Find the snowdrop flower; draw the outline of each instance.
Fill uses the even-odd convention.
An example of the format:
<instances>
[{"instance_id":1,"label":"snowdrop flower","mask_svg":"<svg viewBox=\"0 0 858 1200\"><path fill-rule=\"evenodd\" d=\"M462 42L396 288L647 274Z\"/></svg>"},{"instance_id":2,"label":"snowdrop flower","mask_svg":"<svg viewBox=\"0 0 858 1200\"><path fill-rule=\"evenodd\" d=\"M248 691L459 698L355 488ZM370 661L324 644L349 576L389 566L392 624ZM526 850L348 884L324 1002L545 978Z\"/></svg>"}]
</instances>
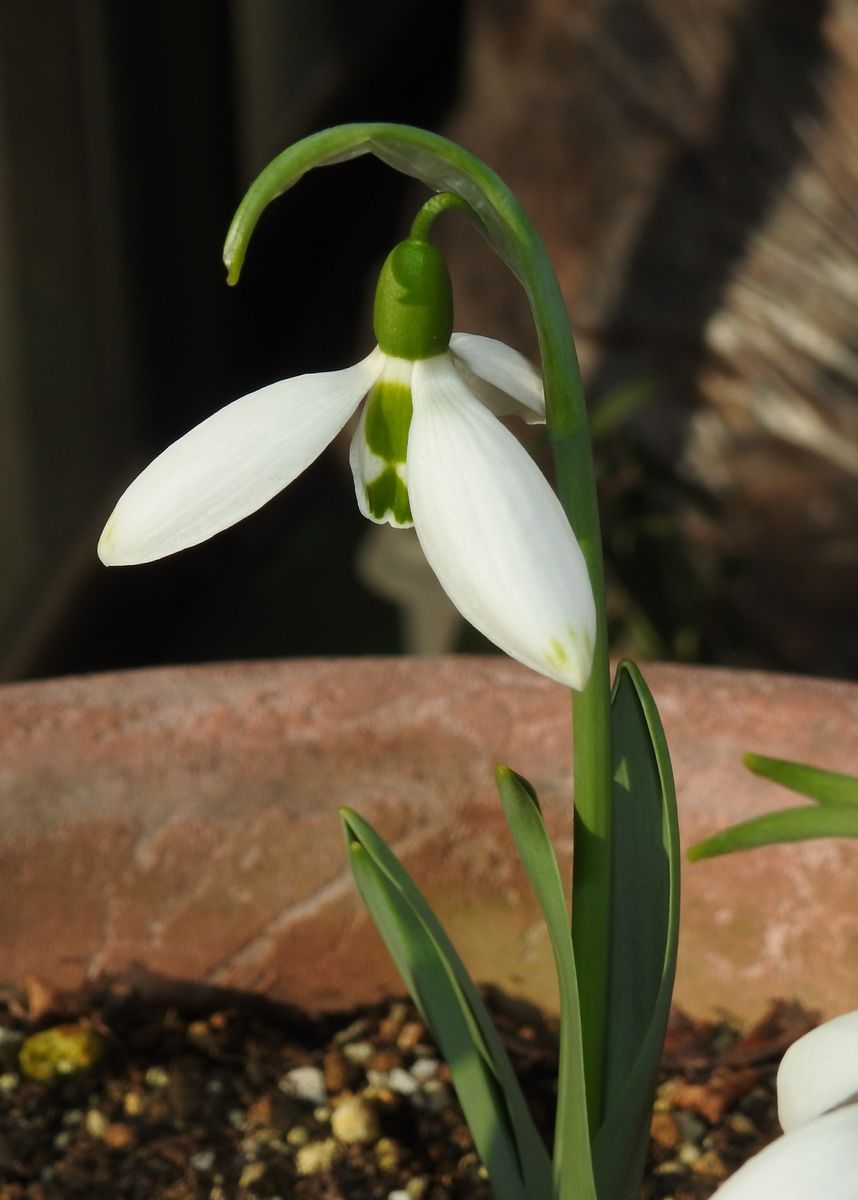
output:
<instances>
[{"instance_id":1,"label":"snowdrop flower","mask_svg":"<svg viewBox=\"0 0 858 1200\"><path fill-rule=\"evenodd\" d=\"M528 453L497 417L516 413L531 422L545 420L540 376L526 359L500 342L452 331L452 291L445 262L436 247L414 234L391 251L381 272L373 313L378 346L352 368L280 381L230 403L163 451L125 491L106 525L97 550L105 565L127 565L152 561L206 540L260 508L310 465L365 401L349 456L359 506L370 521L414 528L430 565L458 611L496 645L525 664L568 686L582 689L589 675L595 636L595 608L584 558L557 498Z\"/></svg>"},{"instance_id":2,"label":"snowdrop flower","mask_svg":"<svg viewBox=\"0 0 858 1200\"><path fill-rule=\"evenodd\" d=\"M717 1200L843 1200L858 1200L858 1105L854 1102L858 1097L858 1012L852 1012L824 1024L794 1043L783 1057L777 1080L779 1117L785 1134L749 1161L717 1191Z\"/></svg>"}]
</instances>

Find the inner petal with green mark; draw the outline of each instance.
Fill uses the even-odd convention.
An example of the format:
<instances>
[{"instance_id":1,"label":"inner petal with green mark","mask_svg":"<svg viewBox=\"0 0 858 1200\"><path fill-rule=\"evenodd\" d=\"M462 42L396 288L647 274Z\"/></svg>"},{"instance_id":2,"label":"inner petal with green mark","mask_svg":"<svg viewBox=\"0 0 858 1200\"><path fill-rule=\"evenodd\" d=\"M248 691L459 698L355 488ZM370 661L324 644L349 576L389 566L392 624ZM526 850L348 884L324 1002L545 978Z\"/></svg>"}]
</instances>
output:
<instances>
[{"instance_id":1,"label":"inner petal with green mark","mask_svg":"<svg viewBox=\"0 0 858 1200\"><path fill-rule=\"evenodd\" d=\"M351 448L350 457L358 503L363 515L377 523L389 523L396 527L410 527L413 523L407 490L406 461L408 438L412 415L411 378L412 364L406 360L388 357L382 378L370 390Z\"/></svg>"}]
</instances>

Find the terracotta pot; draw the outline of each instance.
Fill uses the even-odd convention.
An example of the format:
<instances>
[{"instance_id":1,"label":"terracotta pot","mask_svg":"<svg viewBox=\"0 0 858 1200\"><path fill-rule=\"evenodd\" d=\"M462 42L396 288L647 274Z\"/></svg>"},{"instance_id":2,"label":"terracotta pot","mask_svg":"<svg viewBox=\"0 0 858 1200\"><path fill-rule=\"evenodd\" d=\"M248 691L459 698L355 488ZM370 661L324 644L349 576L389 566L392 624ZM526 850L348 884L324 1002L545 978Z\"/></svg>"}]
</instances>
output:
<instances>
[{"instance_id":1,"label":"terracotta pot","mask_svg":"<svg viewBox=\"0 0 858 1200\"><path fill-rule=\"evenodd\" d=\"M342 1007L401 987L355 893L345 862L336 808L353 805L392 843L433 903L476 977L551 1007L555 995L546 940L527 883L519 871L494 790L493 767L505 761L536 784L567 870L570 856L568 694L561 688L501 658L282 662L155 670L15 685L0 689L0 976L10 982L34 975L63 989L109 973L157 987L171 980L247 990L314 1009ZM724 1008L741 1018L755 1018L773 996L796 997L829 1015L858 1005L858 843L830 840L764 850L686 867L677 1000L696 1014ZM685 843L746 816L784 804L787 794L750 776L739 762L745 748L858 772L858 686L730 671L651 666L646 670L672 745Z\"/></svg>"}]
</instances>

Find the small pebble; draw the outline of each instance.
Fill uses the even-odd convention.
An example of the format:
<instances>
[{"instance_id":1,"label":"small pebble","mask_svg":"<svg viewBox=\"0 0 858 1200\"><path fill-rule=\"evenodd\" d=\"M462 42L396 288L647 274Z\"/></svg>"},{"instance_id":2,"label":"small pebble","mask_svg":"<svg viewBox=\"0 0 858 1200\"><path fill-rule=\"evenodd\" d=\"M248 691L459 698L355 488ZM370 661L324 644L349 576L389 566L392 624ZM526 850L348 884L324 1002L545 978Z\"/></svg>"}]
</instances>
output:
<instances>
[{"instance_id":1,"label":"small pebble","mask_svg":"<svg viewBox=\"0 0 858 1200\"><path fill-rule=\"evenodd\" d=\"M406 1184L405 1188L410 1200L422 1200L429 1186L429 1179L425 1176L413 1176Z\"/></svg>"},{"instance_id":2,"label":"small pebble","mask_svg":"<svg viewBox=\"0 0 858 1200\"><path fill-rule=\"evenodd\" d=\"M677 1157L682 1164L687 1165L693 1165L700 1156L700 1152L699 1147L690 1142L684 1142L677 1148Z\"/></svg>"},{"instance_id":3,"label":"small pebble","mask_svg":"<svg viewBox=\"0 0 858 1200\"><path fill-rule=\"evenodd\" d=\"M154 1088L165 1088L169 1082L169 1076L167 1071L161 1066L152 1066L147 1069L144 1076L145 1081L148 1086Z\"/></svg>"},{"instance_id":4,"label":"small pebble","mask_svg":"<svg viewBox=\"0 0 858 1200\"><path fill-rule=\"evenodd\" d=\"M756 1127L751 1119L743 1113L739 1112L734 1112L728 1116L726 1122L732 1131L742 1136L752 1136L757 1132Z\"/></svg>"},{"instance_id":5,"label":"small pebble","mask_svg":"<svg viewBox=\"0 0 858 1200\"><path fill-rule=\"evenodd\" d=\"M0 1075L0 1092L6 1093L10 1093L15 1090L20 1082L20 1076L14 1072L6 1072Z\"/></svg>"},{"instance_id":6,"label":"small pebble","mask_svg":"<svg viewBox=\"0 0 858 1200\"><path fill-rule=\"evenodd\" d=\"M408 1011L405 1005L401 1003L395 1003L391 1007L387 1016L379 1023L378 1032L379 1040L385 1042L395 1042L400 1035L408 1017Z\"/></svg>"},{"instance_id":7,"label":"small pebble","mask_svg":"<svg viewBox=\"0 0 858 1200\"><path fill-rule=\"evenodd\" d=\"M110 1149L119 1150L127 1150L136 1144L137 1136L133 1128L125 1122L113 1122L108 1125L101 1138Z\"/></svg>"},{"instance_id":8,"label":"small pebble","mask_svg":"<svg viewBox=\"0 0 858 1200\"><path fill-rule=\"evenodd\" d=\"M380 1133L379 1121L374 1107L360 1096L345 1098L333 1111L331 1117L331 1126L333 1134L338 1141L348 1144L356 1143L365 1144L376 1140Z\"/></svg>"},{"instance_id":9,"label":"small pebble","mask_svg":"<svg viewBox=\"0 0 858 1200\"><path fill-rule=\"evenodd\" d=\"M360 1066L365 1065L372 1056L375 1049L369 1041L355 1041L344 1044L342 1048L344 1057L351 1063Z\"/></svg>"},{"instance_id":10,"label":"small pebble","mask_svg":"<svg viewBox=\"0 0 858 1200\"><path fill-rule=\"evenodd\" d=\"M672 1115L678 1129L686 1142L699 1143L702 1139L707 1130L707 1125L700 1117L688 1111L676 1110Z\"/></svg>"},{"instance_id":11,"label":"small pebble","mask_svg":"<svg viewBox=\"0 0 858 1200\"><path fill-rule=\"evenodd\" d=\"M247 1189L260 1182L266 1173L267 1167L266 1163L257 1162L247 1163L243 1169L239 1181L239 1187L243 1189Z\"/></svg>"},{"instance_id":12,"label":"small pebble","mask_svg":"<svg viewBox=\"0 0 858 1200\"><path fill-rule=\"evenodd\" d=\"M717 1179L725 1178L727 1171L724 1162L715 1150L708 1150L699 1156L692 1165L693 1173Z\"/></svg>"},{"instance_id":13,"label":"small pebble","mask_svg":"<svg viewBox=\"0 0 858 1200\"><path fill-rule=\"evenodd\" d=\"M401 1067L395 1067L389 1074L388 1081L388 1086L394 1091L402 1095L413 1095L418 1089L420 1085L410 1072Z\"/></svg>"},{"instance_id":14,"label":"small pebble","mask_svg":"<svg viewBox=\"0 0 858 1200\"><path fill-rule=\"evenodd\" d=\"M322 1141L310 1142L299 1149L295 1157L295 1163L298 1173L302 1175L312 1175L329 1169L342 1152L340 1144L333 1138L329 1138Z\"/></svg>"},{"instance_id":15,"label":"small pebble","mask_svg":"<svg viewBox=\"0 0 858 1200\"><path fill-rule=\"evenodd\" d=\"M403 1026L397 1038L396 1043L398 1048L403 1051L407 1051L411 1050L426 1039L427 1031L422 1022L412 1021L408 1021Z\"/></svg>"},{"instance_id":16,"label":"small pebble","mask_svg":"<svg viewBox=\"0 0 858 1200\"><path fill-rule=\"evenodd\" d=\"M130 1090L126 1094L123 1100L123 1107L126 1114L131 1117L136 1117L141 1115L144 1110L144 1099L142 1093L136 1090Z\"/></svg>"},{"instance_id":17,"label":"small pebble","mask_svg":"<svg viewBox=\"0 0 858 1200\"><path fill-rule=\"evenodd\" d=\"M430 1111L438 1113L449 1107L452 1101L450 1091L444 1083L437 1079L430 1079L424 1086L422 1096L424 1103Z\"/></svg>"},{"instance_id":18,"label":"small pebble","mask_svg":"<svg viewBox=\"0 0 858 1200\"><path fill-rule=\"evenodd\" d=\"M680 1133L676 1123L672 1116L665 1112L655 1112L651 1122L651 1137L655 1144L664 1149L672 1149L677 1146L680 1140Z\"/></svg>"},{"instance_id":19,"label":"small pebble","mask_svg":"<svg viewBox=\"0 0 858 1200\"><path fill-rule=\"evenodd\" d=\"M349 1061L343 1052L338 1046L325 1053L323 1060L323 1073L325 1086L328 1093L339 1093L354 1083L358 1074L355 1064Z\"/></svg>"},{"instance_id":20,"label":"small pebble","mask_svg":"<svg viewBox=\"0 0 858 1200\"><path fill-rule=\"evenodd\" d=\"M299 1147L307 1144L310 1139L309 1131L304 1126L294 1126L287 1131L286 1140L288 1144L295 1147Z\"/></svg>"},{"instance_id":21,"label":"small pebble","mask_svg":"<svg viewBox=\"0 0 858 1200\"><path fill-rule=\"evenodd\" d=\"M685 1169L683 1164L675 1159L671 1159L663 1162L652 1168L652 1173L659 1176L666 1175L685 1175Z\"/></svg>"},{"instance_id":22,"label":"small pebble","mask_svg":"<svg viewBox=\"0 0 858 1200\"><path fill-rule=\"evenodd\" d=\"M42 1081L83 1073L91 1069L101 1061L105 1052L104 1039L91 1027L84 1025L65 1024L43 1030L26 1038L21 1045L19 1053L19 1064L23 1074L32 1079Z\"/></svg>"},{"instance_id":23,"label":"small pebble","mask_svg":"<svg viewBox=\"0 0 858 1200\"><path fill-rule=\"evenodd\" d=\"M215 1160L215 1154L213 1150L209 1149L196 1152L189 1157L189 1164L193 1170L206 1173L212 1170Z\"/></svg>"},{"instance_id":24,"label":"small pebble","mask_svg":"<svg viewBox=\"0 0 858 1200\"><path fill-rule=\"evenodd\" d=\"M335 1042L341 1045L358 1041L370 1029L371 1025L370 1021L365 1017L360 1017L344 1029L335 1034Z\"/></svg>"},{"instance_id":25,"label":"small pebble","mask_svg":"<svg viewBox=\"0 0 858 1200\"><path fill-rule=\"evenodd\" d=\"M317 1105L323 1105L327 1099L327 1091L324 1074L321 1069L311 1066L292 1068L278 1083L279 1088L283 1091L294 1096L300 1100Z\"/></svg>"},{"instance_id":26,"label":"small pebble","mask_svg":"<svg viewBox=\"0 0 858 1200\"><path fill-rule=\"evenodd\" d=\"M374 1147L374 1152L379 1168L384 1171L392 1171L397 1168L402 1160L404 1151L400 1143L389 1137L380 1137Z\"/></svg>"},{"instance_id":27,"label":"small pebble","mask_svg":"<svg viewBox=\"0 0 858 1200\"><path fill-rule=\"evenodd\" d=\"M97 1109L90 1109L86 1114L84 1121L84 1126L88 1134L92 1137L102 1139L109 1123L104 1113Z\"/></svg>"},{"instance_id":28,"label":"small pebble","mask_svg":"<svg viewBox=\"0 0 858 1200\"><path fill-rule=\"evenodd\" d=\"M382 1089L389 1086L390 1072L386 1070L379 1070L369 1067L366 1071L366 1079L370 1087L377 1089Z\"/></svg>"},{"instance_id":29,"label":"small pebble","mask_svg":"<svg viewBox=\"0 0 858 1200\"><path fill-rule=\"evenodd\" d=\"M187 1027L186 1034L188 1040L204 1049L210 1048L213 1043L213 1032L209 1023L204 1020L196 1020L189 1023Z\"/></svg>"},{"instance_id":30,"label":"small pebble","mask_svg":"<svg viewBox=\"0 0 858 1200\"><path fill-rule=\"evenodd\" d=\"M401 1053L391 1046L390 1048L382 1048L375 1051L367 1063L367 1067L373 1071L388 1072L393 1069L402 1065L402 1057Z\"/></svg>"},{"instance_id":31,"label":"small pebble","mask_svg":"<svg viewBox=\"0 0 858 1200\"><path fill-rule=\"evenodd\" d=\"M433 1079L437 1076L439 1068L439 1061L434 1058L423 1057L416 1060L412 1065L410 1069L411 1075L420 1083L426 1083L428 1080Z\"/></svg>"}]
</instances>

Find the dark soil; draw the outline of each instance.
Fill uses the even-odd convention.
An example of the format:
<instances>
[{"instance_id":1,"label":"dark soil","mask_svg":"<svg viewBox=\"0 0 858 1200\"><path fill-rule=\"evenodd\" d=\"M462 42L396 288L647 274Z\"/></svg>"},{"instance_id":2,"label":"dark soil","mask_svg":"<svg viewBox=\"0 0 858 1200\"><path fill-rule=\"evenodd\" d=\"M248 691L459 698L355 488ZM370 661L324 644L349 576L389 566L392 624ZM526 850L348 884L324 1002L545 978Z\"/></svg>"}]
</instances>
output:
<instances>
[{"instance_id":1,"label":"dark soil","mask_svg":"<svg viewBox=\"0 0 858 1200\"><path fill-rule=\"evenodd\" d=\"M115 992L60 1000L35 988L27 995L0 996L0 1200L275 1200L490 1200L491 1193L451 1087L449 1075L410 1002L397 1000L369 1009L313 1021L271 1006L198 1011L148 1004ZM795 1005L775 1004L763 1022L743 1036L728 1024L701 1024L675 1013L669 1031L653 1118L650 1168L641 1195L648 1200L696 1200L710 1196L726 1176L777 1134L773 1075L785 1047L815 1022ZM491 1006L538 1123L548 1138L553 1118L556 1026L531 1009L492 995ZM33 1042L25 1039L46 1029L55 1031Z\"/></svg>"}]
</instances>

